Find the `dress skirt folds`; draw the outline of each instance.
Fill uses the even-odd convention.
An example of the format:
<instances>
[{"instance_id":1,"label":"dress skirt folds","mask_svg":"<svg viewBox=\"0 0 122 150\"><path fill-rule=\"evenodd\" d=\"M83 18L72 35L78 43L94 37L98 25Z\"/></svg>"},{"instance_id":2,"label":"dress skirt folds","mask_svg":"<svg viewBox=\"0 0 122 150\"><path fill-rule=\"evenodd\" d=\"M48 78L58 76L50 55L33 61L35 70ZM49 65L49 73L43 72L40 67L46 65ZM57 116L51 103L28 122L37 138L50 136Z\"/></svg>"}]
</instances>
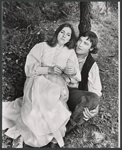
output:
<instances>
[{"instance_id":1,"label":"dress skirt folds","mask_svg":"<svg viewBox=\"0 0 122 150\"><path fill-rule=\"evenodd\" d=\"M64 146L63 138L61 138L65 136L66 127L65 126L69 119L71 114L67 108L66 103L66 102L68 98L68 91L65 82L63 82L63 78L59 76L55 76L55 77L50 79L57 79L54 81L59 83L58 84L51 81L46 77L42 75L40 76L36 76L31 78L27 78L25 84L24 90L24 94L23 98L19 98L12 102L3 102L3 127L6 128L11 128L5 133L10 137L15 138L21 134L26 144L35 147L41 147L47 144L54 138L55 138L60 146Z\"/></svg>"},{"instance_id":2,"label":"dress skirt folds","mask_svg":"<svg viewBox=\"0 0 122 150\"><path fill-rule=\"evenodd\" d=\"M62 75L62 76L52 74L48 74L48 67L60 66L63 70L66 66L68 61L72 61L74 66L78 73L70 79L73 83L80 81L81 79L77 58L74 49L70 50L66 47L63 47L60 49L56 47L50 47L45 41L34 46L28 55L26 61L25 65L25 69L26 79L24 87L24 93L23 97L17 99L11 102L4 102L2 107L3 111L2 116L2 130L9 128L5 134L14 139L16 139L20 134L23 138L25 143L26 144L33 147L41 147L46 145L54 138L58 143L60 147L64 145L63 137L65 136L66 129L66 125L70 118L71 113L67 106L67 102L69 93L67 87L68 77ZM39 74L34 73L39 70L41 73Z\"/></svg>"}]
</instances>

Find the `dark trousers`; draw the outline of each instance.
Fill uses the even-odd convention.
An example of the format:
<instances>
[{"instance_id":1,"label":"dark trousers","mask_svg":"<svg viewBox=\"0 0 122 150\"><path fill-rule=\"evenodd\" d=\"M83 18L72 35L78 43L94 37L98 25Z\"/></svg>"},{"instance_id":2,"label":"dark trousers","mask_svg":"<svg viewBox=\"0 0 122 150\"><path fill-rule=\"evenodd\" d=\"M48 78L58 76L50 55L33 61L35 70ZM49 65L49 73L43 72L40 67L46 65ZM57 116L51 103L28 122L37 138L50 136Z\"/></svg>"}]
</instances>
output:
<instances>
[{"instance_id":1,"label":"dark trousers","mask_svg":"<svg viewBox=\"0 0 122 150\"><path fill-rule=\"evenodd\" d=\"M69 98L67 103L69 108L69 109L72 113L70 120L73 125L74 123L74 127L76 125L80 125L84 123L86 121L83 118L83 112L85 107L86 107L90 110L95 109L98 104L99 104L100 100L100 98L94 93L86 91L79 90L76 88L69 88Z\"/></svg>"}]
</instances>

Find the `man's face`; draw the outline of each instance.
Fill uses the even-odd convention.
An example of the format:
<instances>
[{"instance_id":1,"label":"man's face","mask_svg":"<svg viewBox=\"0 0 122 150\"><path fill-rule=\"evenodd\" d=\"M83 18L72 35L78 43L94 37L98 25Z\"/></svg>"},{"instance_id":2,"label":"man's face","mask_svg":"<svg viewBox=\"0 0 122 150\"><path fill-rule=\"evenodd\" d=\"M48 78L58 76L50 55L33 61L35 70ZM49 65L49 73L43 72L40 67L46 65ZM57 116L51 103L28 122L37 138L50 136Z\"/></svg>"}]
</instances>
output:
<instances>
[{"instance_id":1,"label":"man's face","mask_svg":"<svg viewBox=\"0 0 122 150\"><path fill-rule=\"evenodd\" d=\"M88 37L85 37L81 36L77 43L76 48L76 53L79 54L88 54L91 48L92 44L90 40L89 41Z\"/></svg>"}]
</instances>

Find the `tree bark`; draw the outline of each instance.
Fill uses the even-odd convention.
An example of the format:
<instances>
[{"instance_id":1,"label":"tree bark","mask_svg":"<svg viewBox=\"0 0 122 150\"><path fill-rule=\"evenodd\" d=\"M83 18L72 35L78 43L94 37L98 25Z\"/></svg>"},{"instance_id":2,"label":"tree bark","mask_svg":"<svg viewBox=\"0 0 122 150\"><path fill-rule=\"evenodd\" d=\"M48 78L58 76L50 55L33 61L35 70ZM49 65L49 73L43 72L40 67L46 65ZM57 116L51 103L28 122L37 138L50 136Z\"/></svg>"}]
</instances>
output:
<instances>
[{"instance_id":1,"label":"tree bark","mask_svg":"<svg viewBox=\"0 0 122 150\"><path fill-rule=\"evenodd\" d=\"M80 2L80 22L78 26L79 31L79 35L80 35L84 32L91 30L90 14L91 9L90 5L91 6L90 2Z\"/></svg>"}]
</instances>

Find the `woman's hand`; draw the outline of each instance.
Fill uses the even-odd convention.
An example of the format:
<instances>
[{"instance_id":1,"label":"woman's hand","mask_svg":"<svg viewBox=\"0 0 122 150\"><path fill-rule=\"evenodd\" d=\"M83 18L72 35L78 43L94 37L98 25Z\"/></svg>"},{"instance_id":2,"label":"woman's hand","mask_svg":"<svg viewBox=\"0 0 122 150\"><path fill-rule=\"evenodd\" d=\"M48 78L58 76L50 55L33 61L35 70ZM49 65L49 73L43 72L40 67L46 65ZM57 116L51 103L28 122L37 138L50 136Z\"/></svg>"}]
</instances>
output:
<instances>
[{"instance_id":1,"label":"woman's hand","mask_svg":"<svg viewBox=\"0 0 122 150\"><path fill-rule=\"evenodd\" d=\"M62 69L61 71L60 67L56 66L52 67L48 67L48 73L51 74L61 75L62 73Z\"/></svg>"},{"instance_id":2,"label":"woman's hand","mask_svg":"<svg viewBox=\"0 0 122 150\"><path fill-rule=\"evenodd\" d=\"M83 120L84 119L86 121L87 121L91 118L97 115L99 110L99 105L94 109L89 111L89 109L88 108L84 108L83 114L84 116Z\"/></svg>"},{"instance_id":3,"label":"woman's hand","mask_svg":"<svg viewBox=\"0 0 122 150\"><path fill-rule=\"evenodd\" d=\"M65 66L64 73L69 76L73 76L77 74L75 73L77 73L75 68L72 66L67 66L66 68Z\"/></svg>"}]
</instances>

